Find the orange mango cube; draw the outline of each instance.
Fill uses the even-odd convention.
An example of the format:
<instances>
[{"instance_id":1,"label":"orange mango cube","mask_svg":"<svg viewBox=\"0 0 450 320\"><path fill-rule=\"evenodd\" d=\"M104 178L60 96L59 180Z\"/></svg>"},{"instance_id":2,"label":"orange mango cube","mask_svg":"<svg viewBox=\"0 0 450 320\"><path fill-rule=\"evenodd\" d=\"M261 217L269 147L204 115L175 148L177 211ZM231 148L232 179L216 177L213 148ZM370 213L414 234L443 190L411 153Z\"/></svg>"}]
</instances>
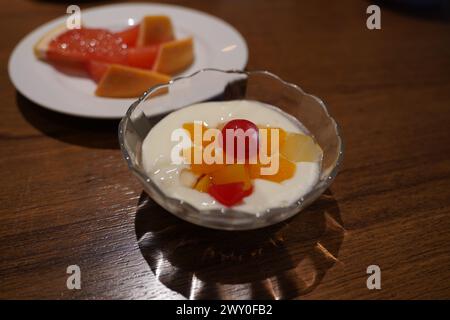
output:
<instances>
[{"instance_id":1,"label":"orange mango cube","mask_svg":"<svg viewBox=\"0 0 450 320\"><path fill-rule=\"evenodd\" d=\"M252 179L263 179L279 183L285 180L291 179L294 175L297 169L296 164L292 162L284 157L280 155L272 155L272 157L279 156L279 167L277 173L273 175L261 175L261 167L269 167L271 164L265 165L259 164L252 164L248 165L249 169L250 177Z\"/></svg>"},{"instance_id":2,"label":"orange mango cube","mask_svg":"<svg viewBox=\"0 0 450 320\"><path fill-rule=\"evenodd\" d=\"M212 180L210 175L204 175L198 180L194 188L198 191L202 192L207 193Z\"/></svg>"},{"instance_id":3,"label":"orange mango cube","mask_svg":"<svg viewBox=\"0 0 450 320\"><path fill-rule=\"evenodd\" d=\"M204 174L208 174L212 172L220 169L226 166L225 164L216 163L208 164L204 161L203 156L203 152L204 148L197 146L193 146L182 151L182 156L186 159L187 163L192 167L190 168L193 173L201 175ZM195 153L197 153L197 157L201 160L196 164Z\"/></svg>"},{"instance_id":4,"label":"orange mango cube","mask_svg":"<svg viewBox=\"0 0 450 320\"><path fill-rule=\"evenodd\" d=\"M286 131L281 128L275 127L258 126L259 129L266 129L267 137L267 138L264 142L261 138L262 133L263 135L263 131L260 131L259 143L260 145L261 150L267 150L267 155L271 155L273 153L277 151L276 148L272 147L272 145L271 138L274 131L274 130L278 130L278 153L281 148L281 147L284 143L287 134ZM267 147L264 145L267 144Z\"/></svg>"},{"instance_id":5,"label":"orange mango cube","mask_svg":"<svg viewBox=\"0 0 450 320\"><path fill-rule=\"evenodd\" d=\"M248 190L252 185L249 172L247 166L243 164L231 164L229 165L225 165L218 170L211 173L212 183L218 185L222 184L226 184L240 182L244 182L244 190Z\"/></svg>"},{"instance_id":6,"label":"orange mango cube","mask_svg":"<svg viewBox=\"0 0 450 320\"><path fill-rule=\"evenodd\" d=\"M194 142L194 133L195 123L193 122L187 122L189 123L184 123L182 127L189 133L191 141ZM208 127L203 121L201 127L200 137L202 140L202 144L204 147L208 145L212 141L203 141L203 135L206 129L207 131Z\"/></svg>"}]
</instances>

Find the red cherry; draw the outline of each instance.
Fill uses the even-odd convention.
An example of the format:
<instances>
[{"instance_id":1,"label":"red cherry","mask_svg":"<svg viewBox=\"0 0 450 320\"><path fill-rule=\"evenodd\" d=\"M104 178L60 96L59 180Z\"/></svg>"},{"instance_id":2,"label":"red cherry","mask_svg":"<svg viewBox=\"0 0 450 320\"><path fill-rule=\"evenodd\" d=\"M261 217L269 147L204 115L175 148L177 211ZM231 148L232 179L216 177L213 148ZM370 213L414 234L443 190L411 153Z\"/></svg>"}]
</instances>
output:
<instances>
[{"instance_id":1,"label":"red cherry","mask_svg":"<svg viewBox=\"0 0 450 320\"><path fill-rule=\"evenodd\" d=\"M258 127L252 122L248 120L244 119L234 119L225 124L225 125L222 129L222 146L226 153L230 155L234 155L234 159L238 159L238 141L244 141L245 145L245 161L248 162L248 159L256 156L258 151L259 145L259 140ZM227 130L231 132L234 136L234 150L226 147L227 135ZM250 149L250 145L254 144L257 147ZM238 129L242 129L236 132L234 131Z\"/></svg>"},{"instance_id":2,"label":"red cherry","mask_svg":"<svg viewBox=\"0 0 450 320\"><path fill-rule=\"evenodd\" d=\"M233 183L217 185L211 184L207 192L219 202L224 205L230 207L242 201L242 199L250 194L252 190L248 191L243 189L245 184L241 182L236 182L238 183Z\"/></svg>"}]
</instances>

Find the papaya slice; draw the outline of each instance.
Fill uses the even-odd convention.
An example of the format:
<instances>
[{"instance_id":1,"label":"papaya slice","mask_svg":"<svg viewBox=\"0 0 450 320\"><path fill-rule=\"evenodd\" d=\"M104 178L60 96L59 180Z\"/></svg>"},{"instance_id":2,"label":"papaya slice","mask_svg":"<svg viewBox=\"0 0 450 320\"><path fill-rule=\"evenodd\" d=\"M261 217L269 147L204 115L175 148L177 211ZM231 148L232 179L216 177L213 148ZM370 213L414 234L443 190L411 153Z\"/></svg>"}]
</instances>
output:
<instances>
[{"instance_id":1,"label":"papaya slice","mask_svg":"<svg viewBox=\"0 0 450 320\"><path fill-rule=\"evenodd\" d=\"M194 57L194 52L193 41L192 37L183 39L167 42L160 45L160 49L154 65L153 69L158 72L172 75L182 71L192 64Z\"/></svg>"},{"instance_id":2,"label":"papaya slice","mask_svg":"<svg viewBox=\"0 0 450 320\"><path fill-rule=\"evenodd\" d=\"M136 45L139 47L153 45L174 40L174 34L172 25L171 21L169 17L160 15L161 16L147 16L143 18L140 24Z\"/></svg>"},{"instance_id":3,"label":"papaya slice","mask_svg":"<svg viewBox=\"0 0 450 320\"><path fill-rule=\"evenodd\" d=\"M153 71L114 64L110 65L98 84L95 94L102 97L127 98L140 96L142 94L151 87L160 84L168 82L171 78L169 76Z\"/></svg>"}]
</instances>

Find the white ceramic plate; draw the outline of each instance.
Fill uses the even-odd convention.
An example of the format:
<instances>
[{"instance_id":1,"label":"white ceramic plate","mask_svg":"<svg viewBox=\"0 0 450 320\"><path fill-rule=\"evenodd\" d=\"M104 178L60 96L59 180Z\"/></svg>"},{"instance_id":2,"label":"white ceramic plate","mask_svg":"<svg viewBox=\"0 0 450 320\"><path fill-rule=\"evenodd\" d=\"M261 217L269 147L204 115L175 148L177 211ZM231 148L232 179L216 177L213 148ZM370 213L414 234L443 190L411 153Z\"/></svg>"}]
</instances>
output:
<instances>
[{"instance_id":1,"label":"white ceramic plate","mask_svg":"<svg viewBox=\"0 0 450 320\"><path fill-rule=\"evenodd\" d=\"M177 38L188 36L194 36L195 60L188 70L179 75L188 75L202 68L235 69L243 69L247 62L248 50L244 39L234 28L222 20L202 12L178 6L157 4L117 4L97 7L85 10L81 9L81 18L84 26L106 28L115 31L137 23L146 15L168 15L172 20ZM50 65L37 59L33 53L33 46L44 34L56 26L65 23L66 16L62 16L39 27L25 37L15 48L10 58L8 67L10 77L17 90L30 100L51 110L72 115L85 117L111 119L123 117L134 99L101 98L94 95L96 85L91 79L66 75L57 71ZM154 114L162 113L161 109L155 110ZM154 99L164 99L162 96Z\"/></svg>"}]
</instances>

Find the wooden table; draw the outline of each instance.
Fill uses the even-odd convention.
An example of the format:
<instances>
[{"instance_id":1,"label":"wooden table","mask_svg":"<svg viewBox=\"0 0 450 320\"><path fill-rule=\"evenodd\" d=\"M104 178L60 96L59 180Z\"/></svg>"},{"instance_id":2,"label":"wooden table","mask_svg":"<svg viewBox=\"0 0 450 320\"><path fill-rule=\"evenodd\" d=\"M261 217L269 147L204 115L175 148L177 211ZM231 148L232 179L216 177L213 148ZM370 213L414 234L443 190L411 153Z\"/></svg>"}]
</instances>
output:
<instances>
[{"instance_id":1,"label":"wooden table","mask_svg":"<svg viewBox=\"0 0 450 320\"><path fill-rule=\"evenodd\" d=\"M0 28L4 30L0 52L3 72L0 76L2 114L0 118L1 176L0 201L0 298L120 299L226 298L380 299L450 298L450 24L440 15L428 14L424 16L382 6L382 30L366 29L367 1L238 1L182 1L185 5L219 16L235 26L246 39L250 50L248 69L267 69L323 98L341 126L346 146L344 165L331 189L306 211L286 223L263 230L233 234L199 228L172 217L145 196L140 185L127 169L118 147L116 135L117 123L79 119L56 114L35 105L14 90L6 72L7 59L18 41L37 26L64 13L66 6L53 2L19 0L1 7ZM368 290L366 268L373 263L381 268L382 290ZM81 269L82 290L68 290L66 267L77 264ZM96 5L82 2L82 8Z\"/></svg>"}]
</instances>

